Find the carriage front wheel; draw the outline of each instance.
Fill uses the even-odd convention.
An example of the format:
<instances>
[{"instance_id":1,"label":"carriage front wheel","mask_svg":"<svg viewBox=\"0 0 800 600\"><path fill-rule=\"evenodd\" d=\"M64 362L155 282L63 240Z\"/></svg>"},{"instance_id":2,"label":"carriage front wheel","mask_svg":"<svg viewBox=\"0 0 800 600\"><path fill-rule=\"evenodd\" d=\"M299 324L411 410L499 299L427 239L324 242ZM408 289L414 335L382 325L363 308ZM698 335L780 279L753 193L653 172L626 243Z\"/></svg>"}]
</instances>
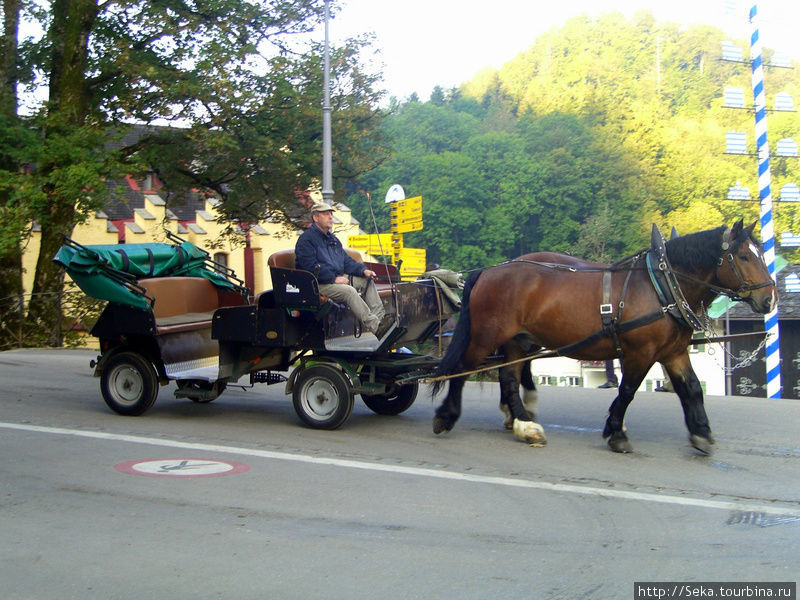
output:
<instances>
[{"instance_id":1,"label":"carriage front wheel","mask_svg":"<svg viewBox=\"0 0 800 600\"><path fill-rule=\"evenodd\" d=\"M417 396L419 384L417 382L400 386L388 393L382 394L361 394L362 399L367 407L377 414L394 416L400 414L410 408Z\"/></svg>"},{"instance_id":2,"label":"carriage front wheel","mask_svg":"<svg viewBox=\"0 0 800 600\"><path fill-rule=\"evenodd\" d=\"M349 381L341 371L335 367L322 364L307 367L298 375L293 388L293 405L298 416L305 424L313 428L331 430L340 427L350 415L354 404L352 387Z\"/></svg>"},{"instance_id":3,"label":"carriage front wheel","mask_svg":"<svg viewBox=\"0 0 800 600\"><path fill-rule=\"evenodd\" d=\"M101 393L106 403L111 409L119 414L129 416L137 416L142 414L152 406L156 399L158 392L158 378L155 370L150 361L140 354L133 352L120 352L109 359L103 370L101 377Z\"/></svg>"}]
</instances>

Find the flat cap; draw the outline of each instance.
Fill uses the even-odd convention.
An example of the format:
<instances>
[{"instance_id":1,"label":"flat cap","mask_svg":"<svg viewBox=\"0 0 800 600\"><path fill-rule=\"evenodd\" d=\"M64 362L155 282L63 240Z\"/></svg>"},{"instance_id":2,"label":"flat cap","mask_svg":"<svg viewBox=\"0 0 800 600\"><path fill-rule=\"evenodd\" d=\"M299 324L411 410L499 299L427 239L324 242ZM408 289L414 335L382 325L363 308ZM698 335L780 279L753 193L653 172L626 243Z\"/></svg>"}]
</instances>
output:
<instances>
[{"instance_id":1,"label":"flat cap","mask_svg":"<svg viewBox=\"0 0 800 600\"><path fill-rule=\"evenodd\" d=\"M333 207L326 203L321 201L314 204L311 208L311 213L321 212L334 211Z\"/></svg>"}]
</instances>

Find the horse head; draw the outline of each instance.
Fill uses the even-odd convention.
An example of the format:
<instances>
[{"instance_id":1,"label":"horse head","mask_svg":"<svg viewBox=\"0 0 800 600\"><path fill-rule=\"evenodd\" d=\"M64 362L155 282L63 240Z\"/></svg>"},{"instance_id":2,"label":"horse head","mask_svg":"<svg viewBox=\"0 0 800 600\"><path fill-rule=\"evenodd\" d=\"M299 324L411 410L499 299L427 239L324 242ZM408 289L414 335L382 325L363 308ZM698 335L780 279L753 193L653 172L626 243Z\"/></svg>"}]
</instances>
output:
<instances>
[{"instance_id":1,"label":"horse head","mask_svg":"<svg viewBox=\"0 0 800 600\"><path fill-rule=\"evenodd\" d=\"M746 301L755 312L765 314L773 311L778 301L777 288L768 270L760 243L753 237L755 222L745 228L741 219L731 228L726 228L722 236L721 255L718 261L717 278L720 285L732 292L733 297Z\"/></svg>"}]
</instances>

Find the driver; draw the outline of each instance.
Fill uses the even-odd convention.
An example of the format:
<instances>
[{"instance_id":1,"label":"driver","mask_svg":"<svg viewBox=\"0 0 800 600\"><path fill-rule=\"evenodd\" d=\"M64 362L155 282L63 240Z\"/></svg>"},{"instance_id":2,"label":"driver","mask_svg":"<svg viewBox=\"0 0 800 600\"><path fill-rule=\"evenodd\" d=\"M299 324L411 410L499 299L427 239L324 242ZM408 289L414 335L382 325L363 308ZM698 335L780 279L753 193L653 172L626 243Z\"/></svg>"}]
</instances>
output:
<instances>
[{"instance_id":1,"label":"driver","mask_svg":"<svg viewBox=\"0 0 800 600\"><path fill-rule=\"evenodd\" d=\"M387 316L373 281L377 274L362 264L354 260L345 252L339 239L332 234L333 218L333 208L325 202L316 202L311 209L312 224L299 238L295 246L296 268L315 273L319 284L319 292L335 301L348 305L364 327L373 333L380 341L392 329L393 320ZM363 300L360 293L364 293Z\"/></svg>"}]
</instances>

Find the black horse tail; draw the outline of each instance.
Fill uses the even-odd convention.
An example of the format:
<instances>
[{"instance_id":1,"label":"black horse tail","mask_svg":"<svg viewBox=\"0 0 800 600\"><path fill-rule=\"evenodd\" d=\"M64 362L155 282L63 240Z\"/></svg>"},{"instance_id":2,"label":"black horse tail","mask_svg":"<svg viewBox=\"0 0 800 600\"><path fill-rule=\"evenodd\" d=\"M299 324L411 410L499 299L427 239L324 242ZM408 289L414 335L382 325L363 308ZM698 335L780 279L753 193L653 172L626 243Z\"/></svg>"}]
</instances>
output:
<instances>
[{"instance_id":1,"label":"black horse tail","mask_svg":"<svg viewBox=\"0 0 800 600\"><path fill-rule=\"evenodd\" d=\"M471 341L470 307L469 302L472 288L483 270L471 271L465 283L462 296L460 315L453 333L453 336L444 356L434 371L433 376L443 376L459 373L461 360ZM432 396L436 396L444 384L444 380L433 383Z\"/></svg>"}]
</instances>

